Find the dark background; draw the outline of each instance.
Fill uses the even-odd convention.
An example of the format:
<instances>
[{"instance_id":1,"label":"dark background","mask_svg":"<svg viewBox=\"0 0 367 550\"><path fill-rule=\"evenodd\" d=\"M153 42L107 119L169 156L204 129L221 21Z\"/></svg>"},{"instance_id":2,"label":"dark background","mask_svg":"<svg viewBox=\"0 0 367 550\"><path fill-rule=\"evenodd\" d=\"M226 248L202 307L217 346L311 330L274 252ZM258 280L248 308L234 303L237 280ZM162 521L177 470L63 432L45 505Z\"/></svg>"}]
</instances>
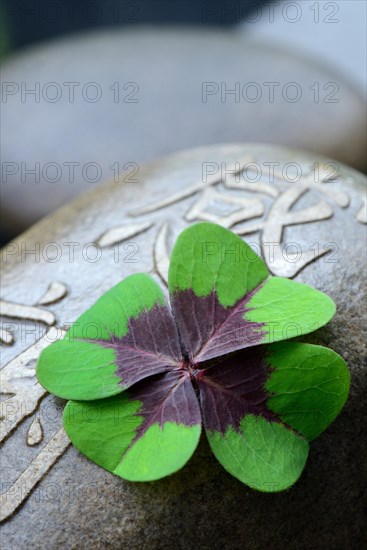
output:
<instances>
[{"instance_id":1,"label":"dark background","mask_svg":"<svg viewBox=\"0 0 367 550\"><path fill-rule=\"evenodd\" d=\"M271 0L214 0L210 1L188 0L20 0L2 0L2 19L6 40L6 51L29 45L34 42L58 36L66 33L84 29L120 25L152 24L167 23L218 26L232 25L240 20L250 18L252 13L256 12L257 7L267 4Z\"/></svg>"}]
</instances>

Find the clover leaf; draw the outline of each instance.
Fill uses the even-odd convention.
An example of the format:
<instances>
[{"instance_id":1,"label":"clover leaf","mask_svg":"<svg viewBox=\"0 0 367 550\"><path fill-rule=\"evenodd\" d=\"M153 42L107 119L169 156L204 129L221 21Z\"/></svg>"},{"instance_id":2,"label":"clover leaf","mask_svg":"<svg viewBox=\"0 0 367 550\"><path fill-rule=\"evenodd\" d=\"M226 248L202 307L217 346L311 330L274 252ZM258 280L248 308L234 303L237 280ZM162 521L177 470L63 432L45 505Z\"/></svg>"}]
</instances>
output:
<instances>
[{"instance_id":1,"label":"clover leaf","mask_svg":"<svg viewBox=\"0 0 367 550\"><path fill-rule=\"evenodd\" d=\"M161 289L153 279L143 273L129 276L110 290L76 321L63 339L47 347L40 356L37 367L38 381L50 392L69 401L64 412L64 427L74 445L89 458L110 472L132 481L147 481L159 479L180 469L190 458L197 446L203 425L213 453L227 471L252 488L266 492L281 491L291 486L299 477L306 462L310 441L319 435L336 417L346 401L350 384L349 372L343 359L330 349L315 345L280 341L311 332L326 324L334 315L335 305L328 296L308 286L283 278L271 277L264 262L235 234L215 224L200 223L191 226L179 236L172 254L169 273L170 308Z\"/></svg>"}]
</instances>

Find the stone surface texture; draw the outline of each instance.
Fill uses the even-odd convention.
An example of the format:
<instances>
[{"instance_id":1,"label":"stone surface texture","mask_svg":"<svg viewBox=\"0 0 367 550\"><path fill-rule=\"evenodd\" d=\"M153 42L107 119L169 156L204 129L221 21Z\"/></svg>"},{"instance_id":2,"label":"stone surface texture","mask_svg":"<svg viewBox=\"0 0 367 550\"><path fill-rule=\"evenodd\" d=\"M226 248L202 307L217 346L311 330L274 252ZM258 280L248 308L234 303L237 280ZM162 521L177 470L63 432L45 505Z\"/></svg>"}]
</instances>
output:
<instances>
[{"instance_id":1,"label":"stone surface texture","mask_svg":"<svg viewBox=\"0 0 367 550\"><path fill-rule=\"evenodd\" d=\"M301 148L329 156L360 170L366 170L366 129L364 100L344 77L319 63L317 58L303 57L290 49L244 37L241 30L165 29L144 28L137 30L102 30L70 36L31 48L3 63L2 82L13 83L17 90L11 96L12 84L2 104L2 119L7 131L2 138L2 161L15 163L16 173L3 176L1 198L3 223L18 234L39 219L78 194L113 177L117 163L126 178L132 171L128 163L142 163L181 149L209 144L242 141L262 142ZM35 169L39 162L39 177L25 171ZM208 83L208 96L203 98L203 83ZM88 168L88 163L96 163L100 169ZM230 93L237 88L238 94Z\"/></svg>"},{"instance_id":2,"label":"stone surface texture","mask_svg":"<svg viewBox=\"0 0 367 550\"><path fill-rule=\"evenodd\" d=\"M265 145L235 144L192 149L156 161L139 170L137 184L106 184L86 194L35 225L3 250L1 298L10 304L1 326L14 341L2 345L5 421L9 422L0 456L3 474L2 497L4 521L1 528L1 543L4 550L23 548L170 549L308 549L361 549L366 541L365 517L367 472L366 361L365 305L366 273L365 177L344 165L338 165L337 180L332 178L328 159L299 151ZM204 436L192 460L179 473L161 481L143 484L126 482L93 464L70 446L60 430L63 401L41 392L34 377L35 358L18 355L31 347L48 330L60 332L106 291L129 273L147 271L163 283L169 252L178 233L190 223L209 216L230 226L232 202L224 201L226 197L261 201L265 214L249 220L245 211L232 228L255 247L261 244L264 257L273 273L287 273L331 295L337 305L337 315L329 325L302 340L330 346L348 361L352 378L350 398L340 416L326 432L311 444L310 456L301 478L293 488L281 494L261 494L246 487L225 472L209 450ZM234 186L230 176L225 182L215 173L204 182L203 163L230 168L236 163L261 167L262 177L249 188L241 173L241 185ZM296 242L303 254L300 260L288 255L288 263L268 254L268 244L262 240L270 223L276 241L277 226L292 222L281 229L281 246ZM302 178L292 183L284 175L292 162L302 169ZM39 314L28 306L51 312L55 319L42 317L45 322L29 321ZM206 204L192 210L209 187L213 191ZM279 162L272 180L267 171L268 162ZM25 307L16 313L26 318L18 322L12 315L16 303ZM288 206L293 215L284 213L284 203L291 194L295 203ZM304 252L314 252L314 259L303 266ZM319 165L320 182L315 185L315 162ZM24 254L40 244L40 255ZM195 219L188 222L184 216L195 211ZM74 248L73 260L67 251ZM330 252L319 256L325 247Z\"/></svg>"}]
</instances>

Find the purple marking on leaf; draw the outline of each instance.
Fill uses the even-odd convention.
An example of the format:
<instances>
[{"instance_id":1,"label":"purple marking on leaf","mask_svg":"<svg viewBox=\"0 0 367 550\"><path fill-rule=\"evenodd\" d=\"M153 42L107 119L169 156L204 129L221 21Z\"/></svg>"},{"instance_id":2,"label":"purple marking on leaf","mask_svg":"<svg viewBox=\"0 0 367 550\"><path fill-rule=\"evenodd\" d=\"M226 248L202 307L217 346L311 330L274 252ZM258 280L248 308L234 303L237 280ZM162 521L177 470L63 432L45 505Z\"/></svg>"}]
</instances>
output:
<instances>
[{"instance_id":1,"label":"purple marking on leaf","mask_svg":"<svg viewBox=\"0 0 367 550\"><path fill-rule=\"evenodd\" d=\"M142 406L137 415L143 417L143 421L139 428L134 441L142 436L147 429L152 425L157 423L162 427L165 422L173 422L190 426L201 424L201 415L199 403L192 384L189 373L181 369L181 371L172 371L143 380L132 387L128 391L129 398L133 401L137 400L142 402Z\"/></svg>"},{"instance_id":2,"label":"purple marking on leaf","mask_svg":"<svg viewBox=\"0 0 367 550\"><path fill-rule=\"evenodd\" d=\"M262 329L264 324L249 321L243 318L247 310L246 305L257 290L251 292L232 306L226 308L221 305L214 291L205 297L197 297L192 289L177 291L171 300L173 313L178 326L182 346L192 362L197 364L215 357L221 356L243 348L256 345L260 343L265 333Z\"/></svg>"},{"instance_id":3,"label":"purple marking on leaf","mask_svg":"<svg viewBox=\"0 0 367 550\"><path fill-rule=\"evenodd\" d=\"M129 387L139 381L149 376L179 368L181 363L181 351L177 328L168 306L155 305L152 309L145 311L137 317L129 319L127 334L121 338L111 337L111 341L97 342L105 347L114 349L116 353L116 362L117 366L116 375L121 378L120 384L125 387Z\"/></svg>"},{"instance_id":4,"label":"purple marking on leaf","mask_svg":"<svg viewBox=\"0 0 367 550\"><path fill-rule=\"evenodd\" d=\"M277 416L267 408L267 402L269 395L264 388L265 383L270 373L270 369L265 360L266 352L262 347L253 347L226 357L222 360L207 368L200 370L196 376L196 381L199 389L201 406L205 428L210 431L218 431L224 434L229 425L238 430L241 419L248 414L259 415L269 420L278 420Z\"/></svg>"}]
</instances>

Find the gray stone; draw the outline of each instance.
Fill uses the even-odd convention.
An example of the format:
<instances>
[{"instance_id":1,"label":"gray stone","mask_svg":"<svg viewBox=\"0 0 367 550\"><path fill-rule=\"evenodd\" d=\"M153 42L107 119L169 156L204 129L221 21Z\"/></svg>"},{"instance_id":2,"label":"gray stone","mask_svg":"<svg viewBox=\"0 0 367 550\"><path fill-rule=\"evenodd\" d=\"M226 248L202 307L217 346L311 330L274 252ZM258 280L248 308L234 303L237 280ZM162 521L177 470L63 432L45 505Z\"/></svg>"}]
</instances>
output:
<instances>
[{"instance_id":1,"label":"gray stone","mask_svg":"<svg viewBox=\"0 0 367 550\"><path fill-rule=\"evenodd\" d=\"M7 435L1 450L3 480L1 541L3 550L22 548L111 548L148 549L193 548L213 549L312 548L360 548L366 540L364 520L367 445L366 416L365 252L366 248L365 177L340 164L336 180L331 178L327 159L307 153L270 146L244 144L207 147L186 151L149 164L139 172L139 183L105 185L82 196L30 229L3 250L2 297L5 301L2 338L8 340L3 350L3 435ZM249 221L245 210L232 228L255 247L261 243L263 255L273 273L287 273L331 295L337 305L337 315L325 328L301 340L322 343L340 353L348 362L352 377L350 398L338 419L311 447L310 457L301 478L293 488L281 494L261 494L248 488L226 473L210 453L204 437L193 459L179 473L161 481L144 484L126 482L91 463L70 445L60 426L64 402L44 393L34 380L34 367L38 352L32 346L48 329L50 341L105 291L129 273L147 271L162 282L165 278L168 252L180 231L191 221L210 217L230 226L234 197L242 208L246 200L257 198L263 205L265 214ZM203 166L231 168L235 162L248 169L247 180L254 177L248 165L262 170L262 179L251 185L241 174L240 184L229 177L223 183L218 172L204 183ZM288 261L277 253L271 258L264 237L270 225L275 243L280 224L291 220L280 212L279 196L283 200L293 192L293 225L286 226L278 242ZM303 172L300 181L290 183L287 172L291 162ZM278 162L273 182L267 171L268 162ZM290 256L295 244L302 249L301 259ZM319 164L319 182L315 184L315 172L308 167ZM39 246L39 254L24 256L26 251ZM73 261L67 250L75 243ZM92 262L98 251L103 257Z\"/></svg>"},{"instance_id":2,"label":"gray stone","mask_svg":"<svg viewBox=\"0 0 367 550\"><path fill-rule=\"evenodd\" d=\"M2 159L9 171L14 170L15 174L3 174L1 197L3 222L14 235L76 195L112 177L118 168L126 179L134 168L126 163L141 163L184 148L210 144L242 141L271 143L301 148L329 156L361 170L366 169L365 102L345 79L311 58L304 58L287 49L244 38L242 32L195 29L144 29L137 30L103 30L80 34L31 48L5 63L2 72L3 83L9 83L2 107L3 124L7 129L2 138ZM202 98L203 83L212 83L213 95ZM39 103L25 91L37 88ZM39 177L25 172L34 168L39 162ZM73 88L74 102L68 100ZM237 87L237 96L229 92ZM98 88L85 85L95 82Z\"/></svg>"}]
</instances>

